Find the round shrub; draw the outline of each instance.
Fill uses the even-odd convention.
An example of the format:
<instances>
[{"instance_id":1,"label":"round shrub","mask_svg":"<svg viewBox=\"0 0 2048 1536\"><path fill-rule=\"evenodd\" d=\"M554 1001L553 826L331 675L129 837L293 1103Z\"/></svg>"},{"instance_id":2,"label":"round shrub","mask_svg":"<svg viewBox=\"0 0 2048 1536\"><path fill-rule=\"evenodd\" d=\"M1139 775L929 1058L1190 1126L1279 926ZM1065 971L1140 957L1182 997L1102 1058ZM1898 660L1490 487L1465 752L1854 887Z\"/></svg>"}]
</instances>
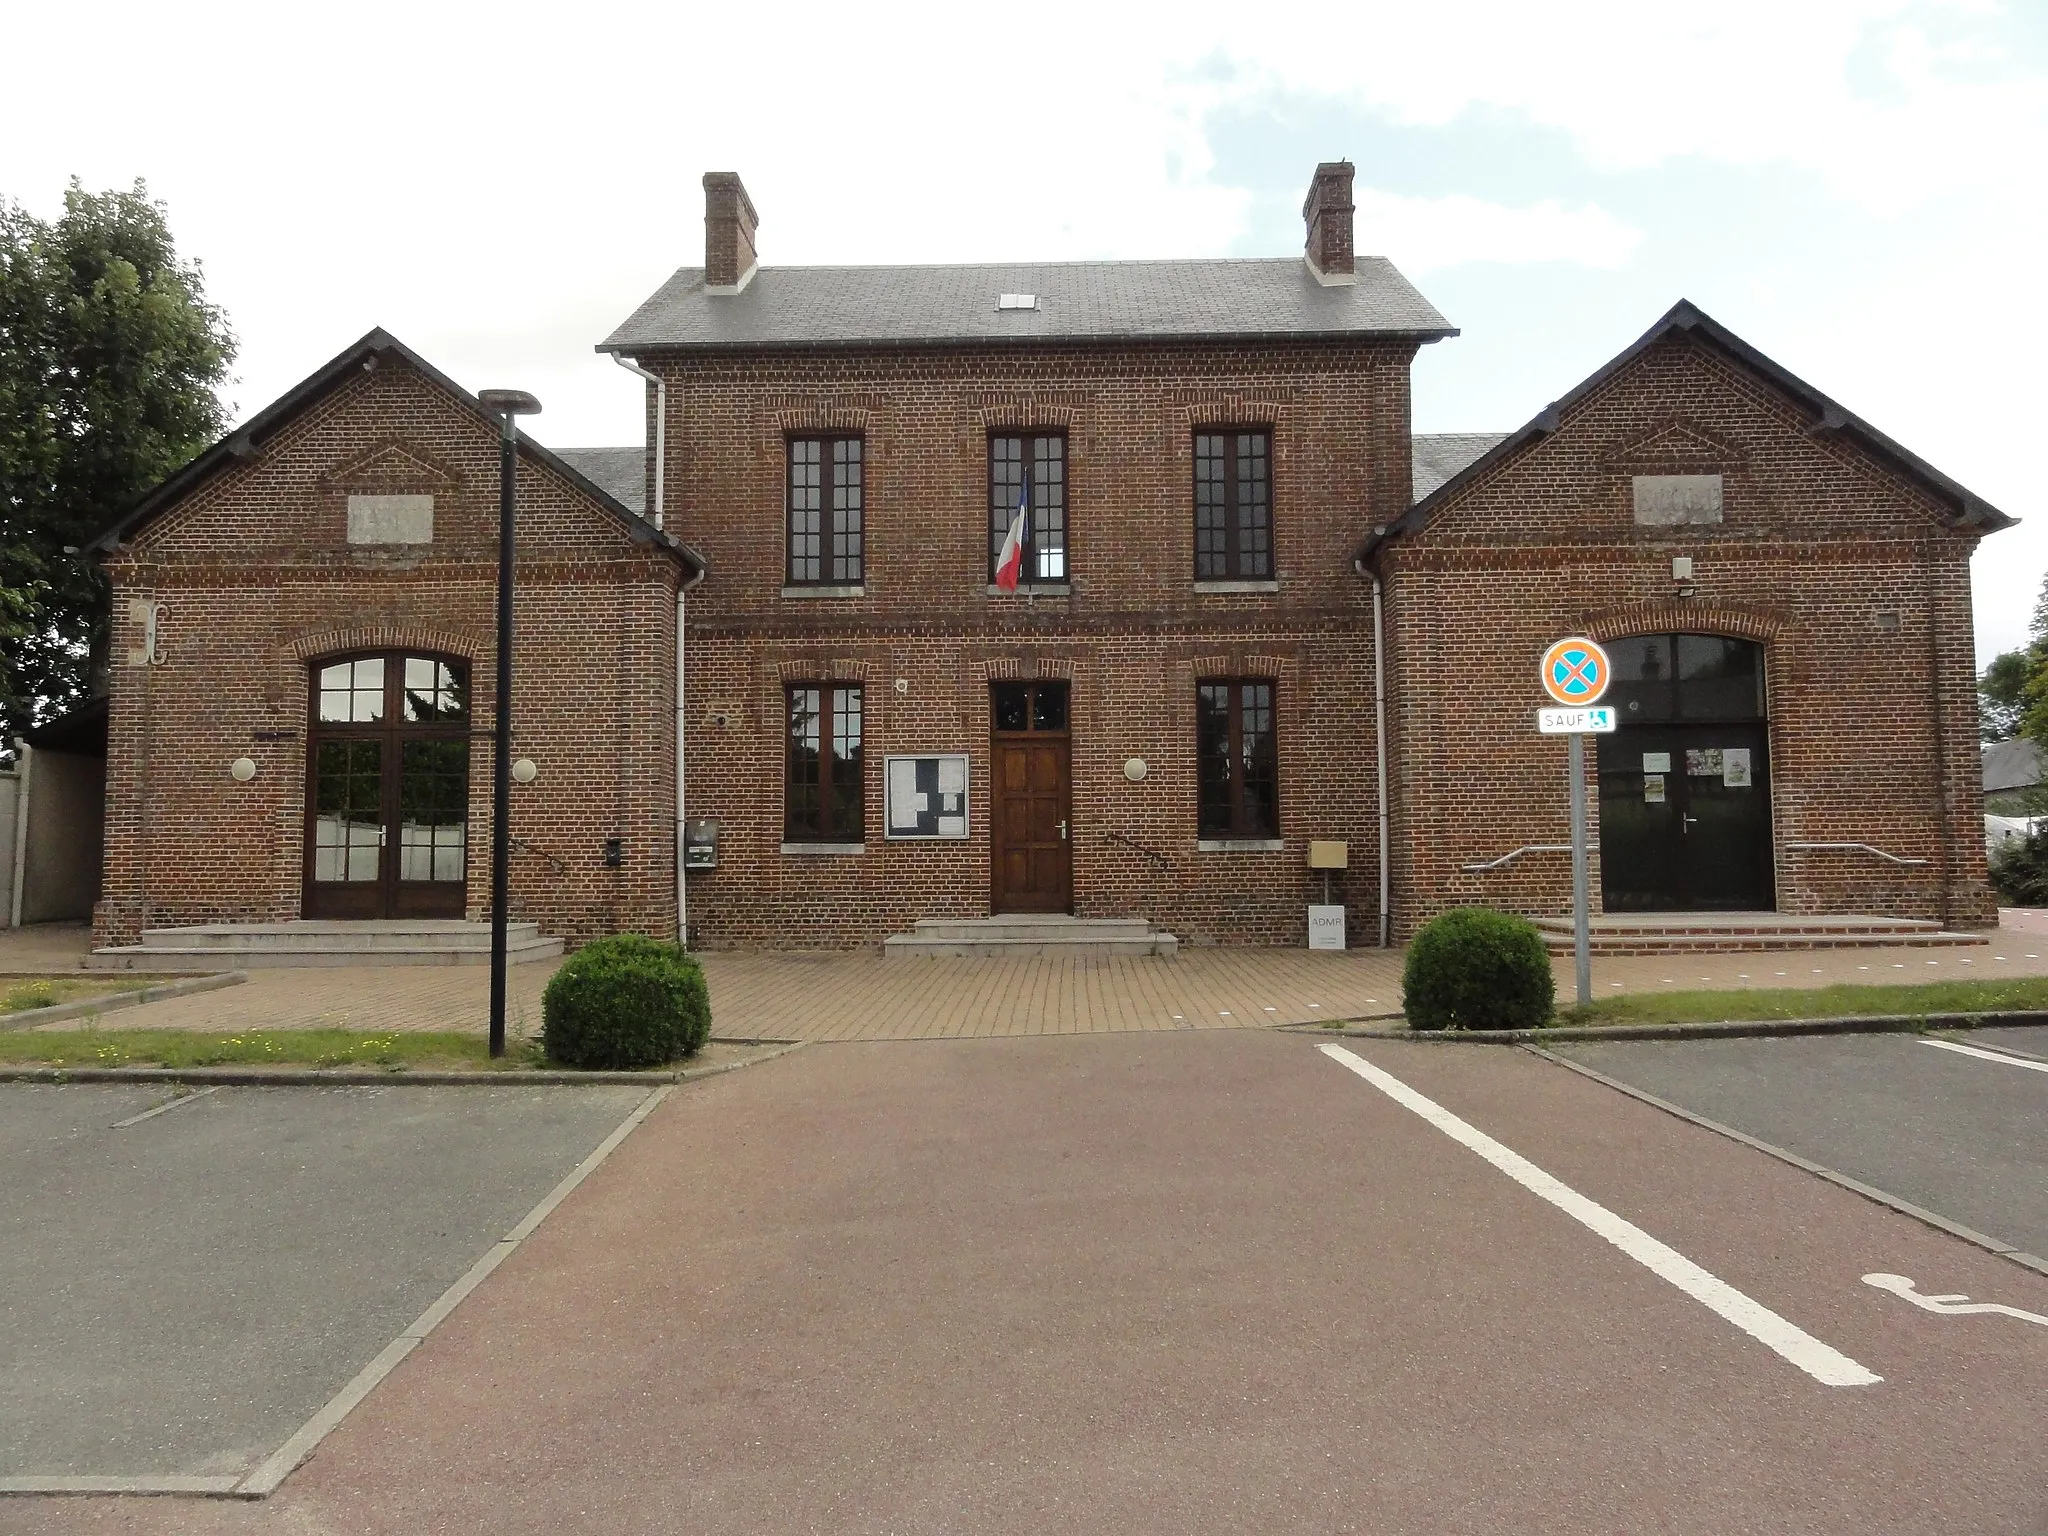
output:
<instances>
[{"instance_id":1,"label":"round shrub","mask_svg":"<svg viewBox=\"0 0 2048 1536\"><path fill-rule=\"evenodd\" d=\"M1541 1027L1550 1021L1555 999L1553 969L1542 937L1534 925L1523 918L1485 908L1461 908L1447 911L1425 924L1408 947L1403 978L1405 1015L1413 1029L1508 1029Z\"/></svg>"},{"instance_id":2,"label":"round shrub","mask_svg":"<svg viewBox=\"0 0 2048 1536\"><path fill-rule=\"evenodd\" d=\"M637 935L622 935L593 942L572 955L548 982L543 999L543 1049L548 1060L568 1066L593 1069L626 1070L656 1066L696 1052L708 1039L711 1021L707 989L699 965L676 945Z\"/></svg>"}]
</instances>

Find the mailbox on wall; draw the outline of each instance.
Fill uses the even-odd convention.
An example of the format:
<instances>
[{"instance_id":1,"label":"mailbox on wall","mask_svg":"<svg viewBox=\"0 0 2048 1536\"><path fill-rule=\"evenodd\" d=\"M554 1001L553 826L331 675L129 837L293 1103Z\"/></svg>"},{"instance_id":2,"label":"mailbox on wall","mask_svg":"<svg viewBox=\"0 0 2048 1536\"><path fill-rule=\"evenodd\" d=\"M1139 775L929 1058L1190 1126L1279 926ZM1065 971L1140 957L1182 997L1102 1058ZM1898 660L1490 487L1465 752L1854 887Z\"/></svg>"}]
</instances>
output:
<instances>
[{"instance_id":1,"label":"mailbox on wall","mask_svg":"<svg viewBox=\"0 0 2048 1536\"><path fill-rule=\"evenodd\" d=\"M685 827L684 868L693 871L716 869L717 865L717 849L720 825L717 820L687 820Z\"/></svg>"}]
</instances>

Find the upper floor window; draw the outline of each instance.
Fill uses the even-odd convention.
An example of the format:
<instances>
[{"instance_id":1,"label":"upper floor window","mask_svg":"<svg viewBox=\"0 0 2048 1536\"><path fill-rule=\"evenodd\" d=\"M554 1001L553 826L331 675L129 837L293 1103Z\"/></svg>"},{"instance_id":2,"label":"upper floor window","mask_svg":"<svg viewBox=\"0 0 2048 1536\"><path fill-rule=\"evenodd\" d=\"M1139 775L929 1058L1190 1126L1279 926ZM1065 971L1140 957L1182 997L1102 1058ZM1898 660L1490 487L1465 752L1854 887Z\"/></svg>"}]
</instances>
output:
<instances>
[{"instance_id":1,"label":"upper floor window","mask_svg":"<svg viewBox=\"0 0 2048 1536\"><path fill-rule=\"evenodd\" d=\"M1220 839L1270 839L1279 836L1277 753L1275 734L1275 683L1269 679L1202 680L1197 686L1198 837Z\"/></svg>"},{"instance_id":2,"label":"upper floor window","mask_svg":"<svg viewBox=\"0 0 2048 1536\"><path fill-rule=\"evenodd\" d=\"M863 442L858 436L792 438L787 443L788 583L794 585L851 585L863 582Z\"/></svg>"},{"instance_id":3,"label":"upper floor window","mask_svg":"<svg viewBox=\"0 0 2048 1536\"><path fill-rule=\"evenodd\" d=\"M787 738L784 839L788 841L859 843L864 840L864 807L862 729L862 687L805 682L787 688Z\"/></svg>"},{"instance_id":4,"label":"upper floor window","mask_svg":"<svg viewBox=\"0 0 2048 1536\"><path fill-rule=\"evenodd\" d=\"M1267 580L1273 576L1270 477L1270 432L1262 430L1198 431L1194 439L1195 493L1195 575L1197 580Z\"/></svg>"},{"instance_id":5,"label":"upper floor window","mask_svg":"<svg viewBox=\"0 0 2048 1536\"><path fill-rule=\"evenodd\" d=\"M1059 432L990 436L989 573L993 583L1005 546L1021 505L1026 512L1019 585L1069 581L1065 438Z\"/></svg>"}]
</instances>

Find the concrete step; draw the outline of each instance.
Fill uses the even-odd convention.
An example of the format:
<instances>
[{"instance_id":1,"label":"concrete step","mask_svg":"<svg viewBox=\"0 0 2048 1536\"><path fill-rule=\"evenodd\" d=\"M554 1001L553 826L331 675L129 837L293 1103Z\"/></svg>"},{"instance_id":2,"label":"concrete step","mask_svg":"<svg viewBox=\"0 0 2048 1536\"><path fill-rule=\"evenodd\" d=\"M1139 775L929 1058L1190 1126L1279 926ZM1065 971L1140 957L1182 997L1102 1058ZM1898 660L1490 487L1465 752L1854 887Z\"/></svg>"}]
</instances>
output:
<instances>
[{"instance_id":1,"label":"concrete step","mask_svg":"<svg viewBox=\"0 0 2048 1536\"><path fill-rule=\"evenodd\" d=\"M1692 936L1855 937L1864 942L1895 942L1913 934L1940 933L1937 921L1851 914L1833 915L1784 914L1771 912L1676 912L1592 915L1588 927L1596 934L1636 937ZM1541 930L1569 935L1573 929L1570 916L1547 916L1531 920Z\"/></svg>"},{"instance_id":2,"label":"concrete step","mask_svg":"<svg viewBox=\"0 0 2048 1536\"><path fill-rule=\"evenodd\" d=\"M1059 955L1090 957L1176 955L1179 942L1174 935L1155 931L1144 919L1082 919L1054 914L1013 914L979 920L931 919L917 921L913 933L885 938L884 954L897 957L977 957Z\"/></svg>"},{"instance_id":3,"label":"concrete step","mask_svg":"<svg viewBox=\"0 0 2048 1536\"><path fill-rule=\"evenodd\" d=\"M1589 935L1589 952L1598 955L1647 955L1752 953L1880 947L1923 949L1988 945L1989 939L1977 933L1935 930L1888 935L1811 933L1688 934L1638 935L1594 932ZM1569 926L1564 931L1544 930L1546 948L1553 954L1568 955L1575 950Z\"/></svg>"},{"instance_id":4,"label":"concrete step","mask_svg":"<svg viewBox=\"0 0 2048 1536\"><path fill-rule=\"evenodd\" d=\"M449 919L348 922L307 921L261 924L215 924L145 930L140 944L95 949L85 959L86 969L202 972L283 967L486 965L490 962L491 926ZM556 959L564 952L563 940L541 936L537 922L515 921L507 924L509 963L527 963Z\"/></svg>"}]
</instances>

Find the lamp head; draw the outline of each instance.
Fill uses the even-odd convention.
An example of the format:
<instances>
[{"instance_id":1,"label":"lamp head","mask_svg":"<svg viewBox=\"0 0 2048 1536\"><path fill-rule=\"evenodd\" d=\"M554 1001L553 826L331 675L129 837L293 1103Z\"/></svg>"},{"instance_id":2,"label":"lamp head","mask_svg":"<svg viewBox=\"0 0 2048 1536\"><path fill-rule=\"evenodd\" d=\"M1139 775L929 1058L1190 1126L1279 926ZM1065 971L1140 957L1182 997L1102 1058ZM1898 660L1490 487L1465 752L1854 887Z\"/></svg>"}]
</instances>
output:
<instances>
[{"instance_id":1,"label":"lamp head","mask_svg":"<svg viewBox=\"0 0 2048 1536\"><path fill-rule=\"evenodd\" d=\"M487 389L479 392L477 398L484 409L494 415L505 417L540 413L542 407L536 397L525 391L505 389Z\"/></svg>"}]
</instances>

